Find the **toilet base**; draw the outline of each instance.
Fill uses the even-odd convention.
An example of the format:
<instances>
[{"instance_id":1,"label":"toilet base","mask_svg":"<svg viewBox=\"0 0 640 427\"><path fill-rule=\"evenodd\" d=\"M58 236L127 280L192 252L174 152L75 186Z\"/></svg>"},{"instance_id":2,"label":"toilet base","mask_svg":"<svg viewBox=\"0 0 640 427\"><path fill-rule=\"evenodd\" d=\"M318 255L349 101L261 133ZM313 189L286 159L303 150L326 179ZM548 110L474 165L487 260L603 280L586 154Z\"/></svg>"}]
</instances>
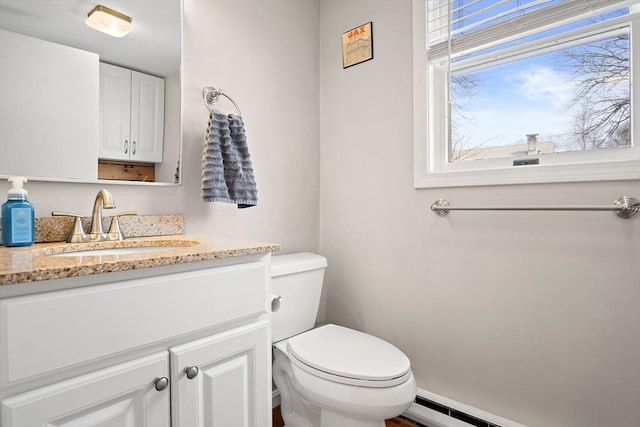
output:
<instances>
[{"instance_id":1,"label":"toilet base","mask_svg":"<svg viewBox=\"0 0 640 427\"><path fill-rule=\"evenodd\" d=\"M312 425L315 427L334 427L338 426L343 427L385 427L386 425L384 421L358 420L324 409L322 409L319 417L309 416L310 419L306 419L302 417L297 413L290 413L285 416L283 414L284 427L295 427ZM310 415L308 412L306 416Z\"/></svg>"},{"instance_id":2,"label":"toilet base","mask_svg":"<svg viewBox=\"0 0 640 427\"><path fill-rule=\"evenodd\" d=\"M356 420L346 417L340 414L334 413L325 409L321 413L320 427L334 427L338 426L345 427L385 427L385 421Z\"/></svg>"},{"instance_id":3,"label":"toilet base","mask_svg":"<svg viewBox=\"0 0 640 427\"><path fill-rule=\"evenodd\" d=\"M392 418L403 413L411 405L416 393L416 385L413 375L403 384L389 388L377 388L357 387L331 382L313 375L297 367L290 362L288 357L279 347L285 348L279 343L274 346L273 380L280 392L281 400L281 412L286 427L385 427L385 419Z\"/></svg>"}]
</instances>

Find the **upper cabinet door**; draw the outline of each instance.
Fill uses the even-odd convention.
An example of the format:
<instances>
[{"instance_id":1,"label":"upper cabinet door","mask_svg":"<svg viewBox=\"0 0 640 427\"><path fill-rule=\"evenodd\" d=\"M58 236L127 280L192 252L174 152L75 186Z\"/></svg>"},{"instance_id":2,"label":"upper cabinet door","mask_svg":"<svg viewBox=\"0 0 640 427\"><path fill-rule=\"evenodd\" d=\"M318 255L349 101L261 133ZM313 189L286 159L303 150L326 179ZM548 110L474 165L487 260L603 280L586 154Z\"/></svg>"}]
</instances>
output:
<instances>
[{"instance_id":1,"label":"upper cabinet door","mask_svg":"<svg viewBox=\"0 0 640 427\"><path fill-rule=\"evenodd\" d=\"M128 160L130 156L130 116L131 94L131 70L100 62L100 104L99 127L99 158Z\"/></svg>"},{"instance_id":2,"label":"upper cabinet door","mask_svg":"<svg viewBox=\"0 0 640 427\"><path fill-rule=\"evenodd\" d=\"M162 162L164 123L164 79L132 71L131 80L131 160L147 162Z\"/></svg>"},{"instance_id":3,"label":"upper cabinet door","mask_svg":"<svg viewBox=\"0 0 640 427\"><path fill-rule=\"evenodd\" d=\"M260 321L252 324L171 349L172 395L173 408L172 415L173 425L197 427L271 427L271 350L268 321Z\"/></svg>"},{"instance_id":4,"label":"upper cabinet door","mask_svg":"<svg viewBox=\"0 0 640 427\"><path fill-rule=\"evenodd\" d=\"M94 426L125 427L170 427L170 404L169 387L161 389L166 383L159 382L160 392L156 388L156 378L168 378L168 352L164 351L153 355L111 367L5 399L2 403L0 424L5 427L46 426L71 427Z\"/></svg>"},{"instance_id":5,"label":"upper cabinet door","mask_svg":"<svg viewBox=\"0 0 640 427\"><path fill-rule=\"evenodd\" d=\"M98 137L99 58L96 54L0 29L0 175L16 175L34 178L93 180L97 178L97 146L93 143ZM4 8L12 11L15 3L2 2Z\"/></svg>"}]
</instances>

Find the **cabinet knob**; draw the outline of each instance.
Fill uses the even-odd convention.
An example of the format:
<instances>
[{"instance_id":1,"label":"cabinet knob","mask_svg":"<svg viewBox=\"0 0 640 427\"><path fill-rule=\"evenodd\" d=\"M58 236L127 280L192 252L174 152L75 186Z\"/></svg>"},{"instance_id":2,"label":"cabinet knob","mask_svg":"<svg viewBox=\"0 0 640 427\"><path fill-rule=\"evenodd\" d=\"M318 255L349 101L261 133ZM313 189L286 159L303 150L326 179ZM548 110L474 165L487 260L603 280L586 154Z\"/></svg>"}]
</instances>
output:
<instances>
[{"instance_id":1,"label":"cabinet knob","mask_svg":"<svg viewBox=\"0 0 640 427\"><path fill-rule=\"evenodd\" d=\"M128 140L125 140L124 149L124 153L127 154L128 154L128 149L129 147Z\"/></svg>"},{"instance_id":2,"label":"cabinet knob","mask_svg":"<svg viewBox=\"0 0 640 427\"><path fill-rule=\"evenodd\" d=\"M277 312L280 310L281 304L282 296L278 295L271 295L271 312Z\"/></svg>"},{"instance_id":3,"label":"cabinet knob","mask_svg":"<svg viewBox=\"0 0 640 427\"><path fill-rule=\"evenodd\" d=\"M132 155L135 155L136 153L136 142L134 141L132 141Z\"/></svg>"},{"instance_id":4,"label":"cabinet knob","mask_svg":"<svg viewBox=\"0 0 640 427\"><path fill-rule=\"evenodd\" d=\"M196 366L193 366L185 368L185 372L188 379L192 379L196 377L198 375L199 371L198 367Z\"/></svg>"},{"instance_id":5,"label":"cabinet knob","mask_svg":"<svg viewBox=\"0 0 640 427\"><path fill-rule=\"evenodd\" d=\"M168 378L164 377L159 377L154 380L155 388L157 391L161 391L167 388L169 384L169 382Z\"/></svg>"}]
</instances>

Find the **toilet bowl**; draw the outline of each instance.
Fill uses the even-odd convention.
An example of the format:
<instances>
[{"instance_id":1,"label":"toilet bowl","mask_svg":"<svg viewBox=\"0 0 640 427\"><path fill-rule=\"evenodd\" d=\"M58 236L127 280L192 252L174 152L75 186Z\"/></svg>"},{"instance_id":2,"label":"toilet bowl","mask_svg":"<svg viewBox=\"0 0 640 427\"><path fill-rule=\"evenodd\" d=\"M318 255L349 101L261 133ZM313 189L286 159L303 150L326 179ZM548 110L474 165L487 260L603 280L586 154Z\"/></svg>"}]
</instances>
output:
<instances>
[{"instance_id":1,"label":"toilet bowl","mask_svg":"<svg viewBox=\"0 0 640 427\"><path fill-rule=\"evenodd\" d=\"M314 328L320 297L326 259L316 254L302 253L289 255L276 256L272 257L272 293L280 299L280 309L272 314L272 333L274 344L273 380L280 393L282 414L286 427L384 427L384 420L399 415L408 409L415 397L416 385L409 360L401 351L388 342L373 336L341 326L330 324Z\"/></svg>"}]
</instances>

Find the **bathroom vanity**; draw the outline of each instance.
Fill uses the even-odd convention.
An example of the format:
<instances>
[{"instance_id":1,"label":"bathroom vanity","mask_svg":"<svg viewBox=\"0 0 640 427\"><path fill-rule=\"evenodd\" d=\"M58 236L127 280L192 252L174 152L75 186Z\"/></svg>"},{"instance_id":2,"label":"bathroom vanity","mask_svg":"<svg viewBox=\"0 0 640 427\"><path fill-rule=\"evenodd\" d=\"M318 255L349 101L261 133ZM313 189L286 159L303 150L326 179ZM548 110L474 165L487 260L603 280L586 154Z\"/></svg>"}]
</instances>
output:
<instances>
[{"instance_id":1,"label":"bathroom vanity","mask_svg":"<svg viewBox=\"0 0 640 427\"><path fill-rule=\"evenodd\" d=\"M279 249L277 245L200 239L176 236L162 239L145 238L125 240L119 246L166 245L167 250L103 255L73 255L68 252L87 248L70 244L37 244L30 248L11 249L0 247L0 423L3 427L107 425L112 426L271 426L271 335L267 315L270 293L270 253ZM93 244L93 250L107 249L104 245Z\"/></svg>"}]
</instances>

